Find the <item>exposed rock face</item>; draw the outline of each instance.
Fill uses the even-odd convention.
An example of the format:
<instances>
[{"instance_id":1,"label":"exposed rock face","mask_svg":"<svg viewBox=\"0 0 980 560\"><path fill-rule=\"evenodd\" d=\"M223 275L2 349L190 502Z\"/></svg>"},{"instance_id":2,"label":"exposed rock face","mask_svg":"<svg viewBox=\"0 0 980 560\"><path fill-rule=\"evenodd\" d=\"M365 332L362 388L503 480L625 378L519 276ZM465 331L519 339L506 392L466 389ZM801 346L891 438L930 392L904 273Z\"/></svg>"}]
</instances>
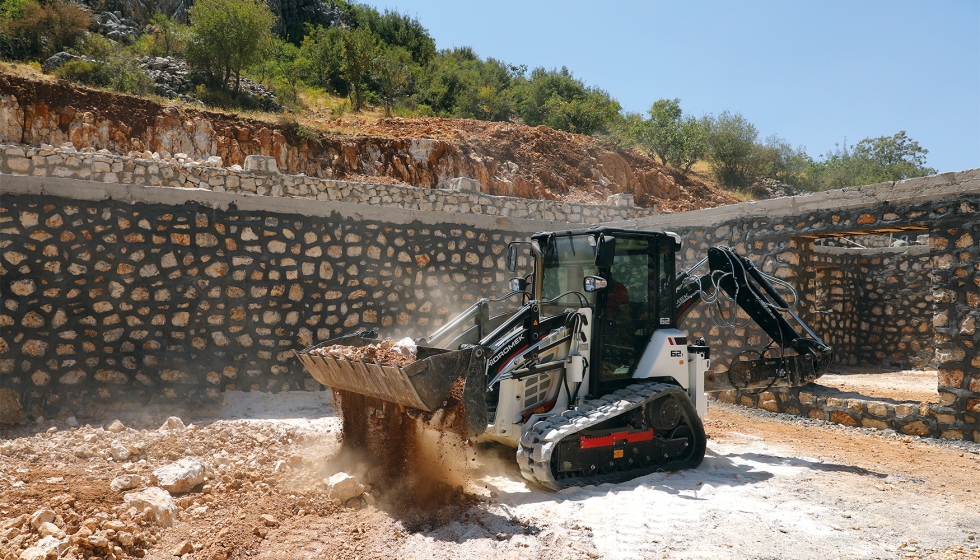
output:
<instances>
[{"instance_id":1,"label":"exposed rock face","mask_svg":"<svg viewBox=\"0 0 980 560\"><path fill-rule=\"evenodd\" d=\"M136 21L127 17L123 17L112 12L101 12L93 14L93 30L97 31L113 41L129 44L136 40L142 33L142 26Z\"/></svg>"},{"instance_id":2,"label":"exposed rock face","mask_svg":"<svg viewBox=\"0 0 980 560\"><path fill-rule=\"evenodd\" d=\"M277 34L285 34L290 41L297 43L305 36L305 23L314 26L321 25L325 28L336 27L344 24L343 19L344 13L332 1L328 3L321 0L266 0L266 4L278 18L275 30Z\"/></svg>"},{"instance_id":3,"label":"exposed rock face","mask_svg":"<svg viewBox=\"0 0 980 560\"><path fill-rule=\"evenodd\" d=\"M610 194L631 193L639 206L657 205L668 211L688 210L736 202L735 196L697 184L641 155L611 150L593 138L540 127L439 118L387 119L374 122L346 121L322 121L322 126L350 131L312 137L294 125L269 123L222 114L163 106L151 101L74 88L60 84L30 82L15 76L0 77L0 142L61 145L69 141L78 149L105 149L122 155L132 151L182 153L197 161L218 155L226 166L243 165L248 155L272 156L281 172L331 179L362 179L431 188L449 188L453 179L462 177L477 180L484 194L602 204Z\"/></svg>"},{"instance_id":4,"label":"exposed rock face","mask_svg":"<svg viewBox=\"0 0 980 560\"><path fill-rule=\"evenodd\" d=\"M146 57L139 60L140 67L156 83L156 94L170 99L182 97L193 89L193 83L190 77L190 70L185 62L171 57Z\"/></svg>"},{"instance_id":5,"label":"exposed rock face","mask_svg":"<svg viewBox=\"0 0 980 560\"><path fill-rule=\"evenodd\" d=\"M46 73L52 72L63 65L72 60L80 60L84 58L82 57L62 51L51 56L42 63L42 70Z\"/></svg>"},{"instance_id":6,"label":"exposed rock face","mask_svg":"<svg viewBox=\"0 0 980 560\"><path fill-rule=\"evenodd\" d=\"M171 99L179 99L190 102L193 98L188 95L194 90L196 83L200 83L200 79L195 80L190 68L185 61L171 57L146 57L139 60L140 66L143 70L156 84L156 94ZM258 83L243 77L240 84L240 91L257 102L262 111L279 112L284 109L276 100L274 93Z\"/></svg>"}]
</instances>

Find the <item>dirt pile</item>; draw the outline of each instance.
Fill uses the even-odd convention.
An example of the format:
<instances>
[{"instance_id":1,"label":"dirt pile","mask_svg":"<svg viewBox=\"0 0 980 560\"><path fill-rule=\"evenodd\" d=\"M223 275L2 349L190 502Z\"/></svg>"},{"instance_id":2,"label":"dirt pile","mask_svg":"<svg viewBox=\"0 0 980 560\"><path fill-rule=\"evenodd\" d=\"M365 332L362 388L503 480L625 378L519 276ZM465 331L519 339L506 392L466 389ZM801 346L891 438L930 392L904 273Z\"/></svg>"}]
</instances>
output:
<instances>
[{"instance_id":1,"label":"dirt pile","mask_svg":"<svg viewBox=\"0 0 980 560\"><path fill-rule=\"evenodd\" d=\"M415 345L410 338L397 342L389 338L387 338L380 343L361 346L353 346L337 344L311 349L309 353L313 355L345 359L353 361L376 362L383 365L406 366L414 362L416 358Z\"/></svg>"},{"instance_id":2,"label":"dirt pile","mask_svg":"<svg viewBox=\"0 0 980 560\"><path fill-rule=\"evenodd\" d=\"M328 482L323 475L324 436L329 437L331 430L308 430L286 425L252 425L239 421L219 421L203 427L187 425L175 418L147 417L132 423L145 429L136 430L117 421L102 427L84 426L63 431L53 427L37 435L17 437L18 433L6 432L0 450L0 558L44 558L51 547L67 558L134 558L191 554L204 558L241 557L271 531L294 516L343 514L344 507L329 496ZM358 510L366 505L363 495L348 504Z\"/></svg>"},{"instance_id":3,"label":"dirt pile","mask_svg":"<svg viewBox=\"0 0 980 560\"><path fill-rule=\"evenodd\" d=\"M733 194L707 186L640 154L616 151L594 138L549 129L515 124L439 118L388 119L370 122L355 119L333 120L301 115L299 122L286 119L273 122L162 104L153 101L75 87L68 84L36 81L6 74L0 77L0 142L60 145L69 141L78 149L105 149L121 155L136 151L183 153L196 162L219 156L225 166L242 165L247 154L274 156L281 171L324 178L347 179L446 188L455 177L478 179L485 194L603 204L610 194L631 193L639 206L656 206L667 211L684 211L738 202Z\"/></svg>"}]
</instances>

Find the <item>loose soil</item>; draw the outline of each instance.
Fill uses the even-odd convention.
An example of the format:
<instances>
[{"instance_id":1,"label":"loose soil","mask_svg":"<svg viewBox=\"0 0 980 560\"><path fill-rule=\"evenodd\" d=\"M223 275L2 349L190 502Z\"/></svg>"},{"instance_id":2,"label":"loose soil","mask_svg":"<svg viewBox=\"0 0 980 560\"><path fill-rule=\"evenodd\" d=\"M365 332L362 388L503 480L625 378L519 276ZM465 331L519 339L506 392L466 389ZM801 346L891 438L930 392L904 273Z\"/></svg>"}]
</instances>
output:
<instances>
[{"instance_id":1,"label":"loose soil","mask_svg":"<svg viewBox=\"0 0 980 560\"><path fill-rule=\"evenodd\" d=\"M378 343L361 346L353 346L336 344L312 349L309 353L355 361L376 362L385 365L400 366L404 367L416 361L415 354L405 353L399 350L392 339L388 338Z\"/></svg>"},{"instance_id":2,"label":"loose soil","mask_svg":"<svg viewBox=\"0 0 980 560\"><path fill-rule=\"evenodd\" d=\"M135 410L102 410L105 416L80 419L83 426L69 429L63 419L0 431L0 522L48 506L60 516L60 527L69 532L88 519L120 520L138 532L137 546L122 552L124 557L173 558L173 550L186 541L191 550L183 558L657 558L688 557L753 558L980 558L980 506L976 477L980 463L979 444L898 436L713 402L705 423L710 438L705 463L689 471L648 475L628 482L550 492L524 483L510 448L480 443L466 489L474 501L413 508L395 507L384 499L390 489L378 485L349 507L328 500L324 480L344 457L340 440L341 419L328 392L226 393L220 406L186 412L155 404ZM112 478L128 471L147 477L150 471L183 457L194 457L206 465L206 486L177 497L179 522L171 528L158 528L125 510L121 493L107 488ZM113 461L108 450L113 439L142 449L126 463ZM0 536L0 558L18 556L21 548L38 540L36 533L18 542ZM189 425L184 430L157 430L174 413ZM128 427L117 434L103 428L116 417ZM82 549L70 549L66 557L84 557Z\"/></svg>"}]
</instances>

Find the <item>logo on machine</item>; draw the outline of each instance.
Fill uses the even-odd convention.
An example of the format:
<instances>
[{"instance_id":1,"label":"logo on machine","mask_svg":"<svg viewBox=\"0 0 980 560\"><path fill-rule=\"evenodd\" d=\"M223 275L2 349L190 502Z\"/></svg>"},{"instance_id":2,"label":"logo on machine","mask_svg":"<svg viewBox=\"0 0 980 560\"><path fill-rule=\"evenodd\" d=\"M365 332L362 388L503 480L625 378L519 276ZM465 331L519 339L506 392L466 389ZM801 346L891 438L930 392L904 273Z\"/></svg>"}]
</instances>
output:
<instances>
[{"instance_id":1,"label":"logo on machine","mask_svg":"<svg viewBox=\"0 0 980 560\"><path fill-rule=\"evenodd\" d=\"M669 355L673 358L677 358L682 357L682 351L678 350L671 350Z\"/></svg>"},{"instance_id":2,"label":"logo on machine","mask_svg":"<svg viewBox=\"0 0 980 560\"><path fill-rule=\"evenodd\" d=\"M525 334L521 333L519 336L509 343L488 361L488 367L493 367L498 362L505 357L524 340Z\"/></svg>"}]
</instances>

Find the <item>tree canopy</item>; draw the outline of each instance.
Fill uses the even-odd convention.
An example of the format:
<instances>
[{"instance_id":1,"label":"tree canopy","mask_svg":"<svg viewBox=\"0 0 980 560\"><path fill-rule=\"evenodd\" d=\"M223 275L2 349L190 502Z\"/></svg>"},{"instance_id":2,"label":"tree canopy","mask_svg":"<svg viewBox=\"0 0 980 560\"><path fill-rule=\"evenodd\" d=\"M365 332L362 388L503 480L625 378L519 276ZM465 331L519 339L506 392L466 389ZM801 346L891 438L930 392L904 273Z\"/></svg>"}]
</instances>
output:
<instances>
[{"instance_id":1,"label":"tree canopy","mask_svg":"<svg viewBox=\"0 0 980 560\"><path fill-rule=\"evenodd\" d=\"M260 62L273 40L272 29L277 19L262 0L197 0L188 12L191 24L187 53L188 62L209 77L211 82L227 90L230 80L234 78L234 92L239 91L242 69Z\"/></svg>"}]
</instances>

